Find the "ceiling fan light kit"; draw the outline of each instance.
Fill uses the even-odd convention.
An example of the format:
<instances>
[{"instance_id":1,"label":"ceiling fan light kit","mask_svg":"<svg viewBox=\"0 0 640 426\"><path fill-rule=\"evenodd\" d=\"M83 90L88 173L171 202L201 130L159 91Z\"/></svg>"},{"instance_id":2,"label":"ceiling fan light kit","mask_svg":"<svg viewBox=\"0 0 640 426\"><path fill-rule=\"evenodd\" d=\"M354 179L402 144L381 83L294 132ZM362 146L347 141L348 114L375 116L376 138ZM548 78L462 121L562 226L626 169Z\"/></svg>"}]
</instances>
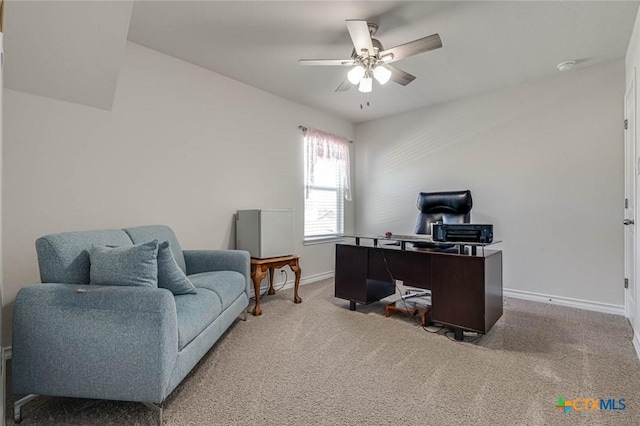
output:
<instances>
[{"instance_id":1,"label":"ceiling fan light kit","mask_svg":"<svg viewBox=\"0 0 640 426\"><path fill-rule=\"evenodd\" d=\"M354 85L359 85L358 90L361 92L366 93L371 92L372 86L371 75L382 85L388 82L391 76L391 71L381 65L377 65L373 67L369 66L366 70L362 65L357 65L347 73L347 77L350 83ZM368 81L363 84L364 79Z\"/></svg>"},{"instance_id":2,"label":"ceiling fan light kit","mask_svg":"<svg viewBox=\"0 0 640 426\"><path fill-rule=\"evenodd\" d=\"M365 74L365 69L361 65L357 65L347 73L347 77L349 81L350 82L355 85L355 84L359 84Z\"/></svg>"},{"instance_id":3,"label":"ceiling fan light kit","mask_svg":"<svg viewBox=\"0 0 640 426\"><path fill-rule=\"evenodd\" d=\"M368 93L372 91L372 78L369 76L364 76L366 77L362 78L359 84L358 90L363 93Z\"/></svg>"},{"instance_id":4,"label":"ceiling fan light kit","mask_svg":"<svg viewBox=\"0 0 640 426\"><path fill-rule=\"evenodd\" d=\"M346 20L347 28L354 46L350 59L325 59L299 60L299 65L307 65L354 66L347 74L346 78L335 91L347 91L354 85L358 85L358 90L363 93L371 93L374 77L382 86L390 80L404 86L413 81L416 77L391 65L392 62L442 47L442 43L439 35L435 34L400 45L385 50L381 42L371 37L377 32L378 26L373 23L368 23L364 20Z\"/></svg>"},{"instance_id":5,"label":"ceiling fan light kit","mask_svg":"<svg viewBox=\"0 0 640 426\"><path fill-rule=\"evenodd\" d=\"M378 82L382 85L383 85L388 82L391 76L392 72L383 66L379 65L374 70L374 76Z\"/></svg>"}]
</instances>

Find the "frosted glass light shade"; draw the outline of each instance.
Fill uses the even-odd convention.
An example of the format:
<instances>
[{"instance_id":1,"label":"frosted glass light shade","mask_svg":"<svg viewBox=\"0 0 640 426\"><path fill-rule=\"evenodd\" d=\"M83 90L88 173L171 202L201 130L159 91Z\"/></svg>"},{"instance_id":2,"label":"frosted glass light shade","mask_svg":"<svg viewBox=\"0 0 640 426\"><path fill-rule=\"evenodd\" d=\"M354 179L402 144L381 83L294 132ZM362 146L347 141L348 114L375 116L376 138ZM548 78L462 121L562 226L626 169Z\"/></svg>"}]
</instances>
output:
<instances>
[{"instance_id":1,"label":"frosted glass light shade","mask_svg":"<svg viewBox=\"0 0 640 426\"><path fill-rule=\"evenodd\" d=\"M358 90L363 93L368 93L372 91L372 77L368 76L361 79Z\"/></svg>"},{"instance_id":2,"label":"frosted glass light shade","mask_svg":"<svg viewBox=\"0 0 640 426\"><path fill-rule=\"evenodd\" d=\"M383 85L384 84L389 81L389 80L391 76L391 71L386 68L382 66L377 66L374 71L374 76L379 83Z\"/></svg>"},{"instance_id":3,"label":"frosted glass light shade","mask_svg":"<svg viewBox=\"0 0 640 426\"><path fill-rule=\"evenodd\" d=\"M353 84L358 84L364 76L365 72L365 70L362 66L358 65L348 72L347 77L349 81Z\"/></svg>"}]
</instances>

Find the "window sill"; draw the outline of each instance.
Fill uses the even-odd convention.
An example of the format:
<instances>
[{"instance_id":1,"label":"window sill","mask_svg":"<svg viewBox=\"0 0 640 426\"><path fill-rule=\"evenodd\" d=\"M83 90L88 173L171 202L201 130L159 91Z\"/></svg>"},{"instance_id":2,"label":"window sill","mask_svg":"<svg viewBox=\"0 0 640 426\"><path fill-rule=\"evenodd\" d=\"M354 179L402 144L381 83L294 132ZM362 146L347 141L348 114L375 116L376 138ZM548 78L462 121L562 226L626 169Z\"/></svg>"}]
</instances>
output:
<instances>
[{"instance_id":1,"label":"window sill","mask_svg":"<svg viewBox=\"0 0 640 426\"><path fill-rule=\"evenodd\" d=\"M324 244L329 243L340 242L344 240L344 237L336 236L332 236L334 237L323 237L308 239L303 241L303 246L311 245Z\"/></svg>"}]
</instances>

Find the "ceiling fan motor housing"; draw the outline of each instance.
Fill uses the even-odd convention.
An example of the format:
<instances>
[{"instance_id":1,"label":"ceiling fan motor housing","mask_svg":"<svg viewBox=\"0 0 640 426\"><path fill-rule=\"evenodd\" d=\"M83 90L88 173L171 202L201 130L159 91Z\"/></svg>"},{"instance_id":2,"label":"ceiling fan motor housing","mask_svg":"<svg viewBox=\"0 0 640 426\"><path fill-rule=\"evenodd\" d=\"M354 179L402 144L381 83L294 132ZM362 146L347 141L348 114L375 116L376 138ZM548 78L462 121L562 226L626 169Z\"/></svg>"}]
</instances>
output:
<instances>
[{"instance_id":1,"label":"ceiling fan motor housing","mask_svg":"<svg viewBox=\"0 0 640 426\"><path fill-rule=\"evenodd\" d=\"M370 52L369 57L374 57L379 60L379 52L384 51L384 48L382 44L379 40L373 38L371 39L372 43L374 52ZM357 53L355 47L352 51L351 57L356 60L358 59L363 60L367 58L363 55Z\"/></svg>"}]
</instances>

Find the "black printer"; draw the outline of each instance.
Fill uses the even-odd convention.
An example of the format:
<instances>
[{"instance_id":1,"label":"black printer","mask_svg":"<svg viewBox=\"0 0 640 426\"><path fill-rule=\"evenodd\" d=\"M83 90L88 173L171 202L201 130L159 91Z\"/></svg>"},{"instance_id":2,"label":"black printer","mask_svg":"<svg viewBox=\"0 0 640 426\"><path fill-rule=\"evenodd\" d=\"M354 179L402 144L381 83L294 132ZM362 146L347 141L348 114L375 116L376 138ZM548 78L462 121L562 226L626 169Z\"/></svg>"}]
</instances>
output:
<instances>
[{"instance_id":1,"label":"black printer","mask_svg":"<svg viewBox=\"0 0 640 426\"><path fill-rule=\"evenodd\" d=\"M493 241L493 224L476 224L462 223L456 224L436 223L432 225L432 238L434 241L449 242L490 243Z\"/></svg>"}]
</instances>

